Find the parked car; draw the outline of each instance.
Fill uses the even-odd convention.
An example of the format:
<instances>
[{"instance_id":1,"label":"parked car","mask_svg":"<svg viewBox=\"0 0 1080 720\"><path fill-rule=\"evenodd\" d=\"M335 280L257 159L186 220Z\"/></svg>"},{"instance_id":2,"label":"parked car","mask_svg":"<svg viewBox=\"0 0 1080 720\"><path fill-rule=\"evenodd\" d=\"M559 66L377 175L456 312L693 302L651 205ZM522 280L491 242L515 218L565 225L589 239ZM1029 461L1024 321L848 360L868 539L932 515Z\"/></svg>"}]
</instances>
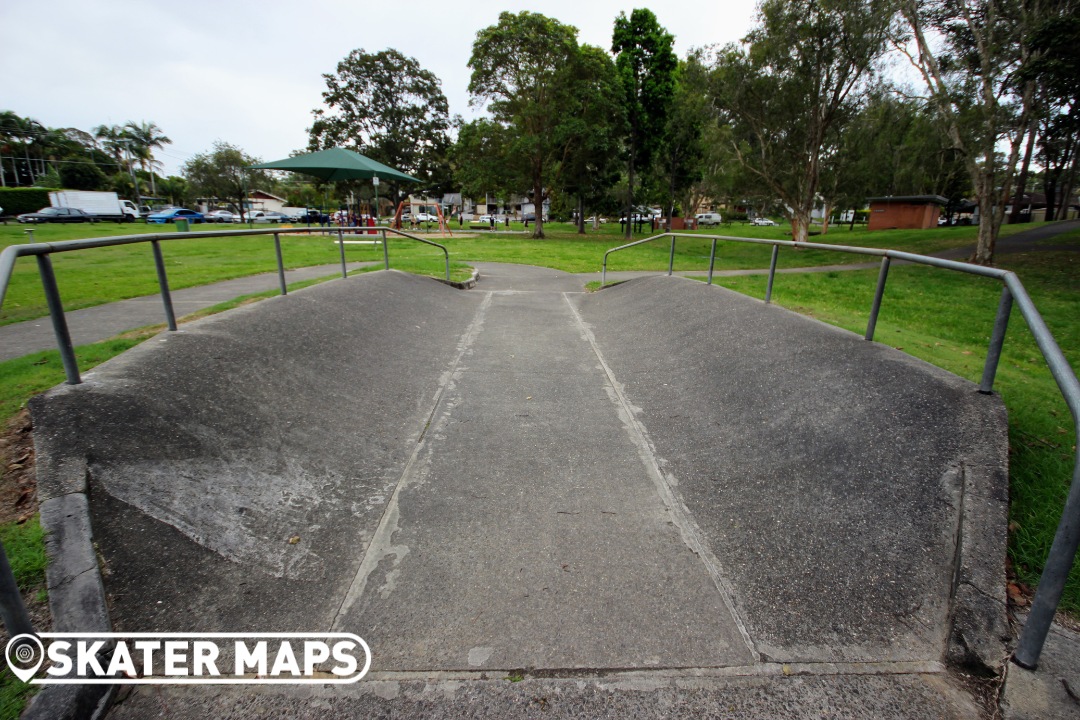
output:
<instances>
[{"instance_id":1,"label":"parked car","mask_svg":"<svg viewBox=\"0 0 1080 720\"><path fill-rule=\"evenodd\" d=\"M722 222L722 216L718 213L709 212L711 213L698 213L695 217L699 225L703 226L718 225Z\"/></svg>"},{"instance_id":2,"label":"parked car","mask_svg":"<svg viewBox=\"0 0 1080 720\"><path fill-rule=\"evenodd\" d=\"M208 213L204 217L206 222L227 223L238 222L238 216L230 211L226 210L215 210Z\"/></svg>"},{"instance_id":3,"label":"parked car","mask_svg":"<svg viewBox=\"0 0 1080 720\"><path fill-rule=\"evenodd\" d=\"M631 216L632 219L631 222L648 222L651 216L649 215L638 213L636 213ZM621 223L626 223L627 221L625 216L622 216L619 221Z\"/></svg>"},{"instance_id":4,"label":"parked car","mask_svg":"<svg viewBox=\"0 0 1080 720\"><path fill-rule=\"evenodd\" d=\"M536 222L536 217L535 213L525 213L522 219L526 222ZM548 217L544 215L543 222L548 222Z\"/></svg>"},{"instance_id":5,"label":"parked car","mask_svg":"<svg viewBox=\"0 0 1080 720\"><path fill-rule=\"evenodd\" d=\"M287 214L276 211L266 211L265 215L270 218L269 222L280 223L292 222L292 218Z\"/></svg>"},{"instance_id":6,"label":"parked car","mask_svg":"<svg viewBox=\"0 0 1080 720\"><path fill-rule=\"evenodd\" d=\"M256 223L268 223L277 222L276 218L272 218L266 211L254 210L248 210L243 219L243 222Z\"/></svg>"},{"instance_id":7,"label":"parked car","mask_svg":"<svg viewBox=\"0 0 1080 720\"><path fill-rule=\"evenodd\" d=\"M585 224L595 224L597 220L594 216L590 216L584 220ZM604 224L608 222L607 218L600 217L598 221L600 224Z\"/></svg>"},{"instance_id":8,"label":"parked car","mask_svg":"<svg viewBox=\"0 0 1080 720\"><path fill-rule=\"evenodd\" d=\"M777 226L778 224L774 221L768 218L764 217L756 217L751 220L751 225L760 226Z\"/></svg>"},{"instance_id":9,"label":"parked car","mask_svg":"<svg viewBox=\"0 0 1080 720\"><path fill-rule=\"evenodd\" d=\"M147 223L164 224L172 223L179 219L183 219L193 223L201 223L205 221L204 215L198 212L183 208L171 208L166 210L160 211L152 214L147 217Z\"/></svg>"},{"instance_id":10,"label":"parked car","mask_svg":"<svg viewBox=\"0 0 1080 720\"><path fill-rule=\"evenodd\" d=\"M416 221L421 222L438 222L438 218L437 215L424 212L420 212L416 214Z\"/></svg>"},{"instance_id":11,"label":"parked car","mask_svg":"<svg viewBox=\"0 0 1080 720\"><path fill-rule=\"evenodd\" d=\"M96 222L96 218L80 209L75 208L47 207L33 213L25 213L17 216L17 221L21 223L45 223L54 222L63 223L74 222L78 223L87 222Z\"/></svg>"},{"instance_id":12,"label":"parked car","mask_svg":"<svg viewBox=\"0 0 1080 720\"><path fill-rule=\"evenodd\" d=\"M501 221L497 215L486 214L478 217L476 222L485 223L489 223L493 220L497 222Z\"/></svg>"}]
</instances>

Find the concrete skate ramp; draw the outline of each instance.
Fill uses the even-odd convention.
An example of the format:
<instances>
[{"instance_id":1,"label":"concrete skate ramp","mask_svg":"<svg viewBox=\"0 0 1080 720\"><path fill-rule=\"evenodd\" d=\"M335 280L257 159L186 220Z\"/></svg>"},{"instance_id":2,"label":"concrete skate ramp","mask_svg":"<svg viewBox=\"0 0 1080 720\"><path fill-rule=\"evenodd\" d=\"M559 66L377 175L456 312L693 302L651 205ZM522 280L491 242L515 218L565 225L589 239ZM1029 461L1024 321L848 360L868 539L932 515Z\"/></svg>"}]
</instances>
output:
<instances>
[{"instance_id":1,"label":"concrete skate ramp","mask_svg":"<svg viewBox=\"0 0 1080 720\"><path fill-rule=\"evenodd\" d=\"M183 326L182 333L166 333L85 374L82 386L61 386L32 404L45 495L54 494L48 482L67 477L85 456L90 474L95 534L110 564L105 583L112 597L114 621L123 627L160 630L246 628L308 629L328 626L357 567L357 560L425 426L440 381L481 298L435 282L391 270L329 283Z\"/></svg>"},{"instance_id":2,"label":"concrete skate ramp","mask_svg":"<svg viewBox=\"0 0 1080 720\"><path fill-rule=\"evenodd\" d=\"M369 640L376 671L419 672L539 668L560 671L667 668L733 668L750 675L772 662L937 662L943 657L955 615L950 606L976 565L1001 573L1002 544L960 541L981 523L964 509L976 495L1002 506L1005 483L1005 418L999 399L978 394L974 385L881 345L728 291L681 278L646 278L590 295L572 291L567 275L510 265L469 292L391 271L326 284L203 320L159 337L85 375L84 385L56 389L32 402L42 493L55 496L75 474L89 472L93 518L115 625L127 631L349 631Z\"/></svg>"},{"instance_id":3,"label":"concrete skate ramp","mask_svg":"<svg viewBox=\"0 0 1080 720\"><path fill-rule=\"evenodd\" d=\"M784 662L902 660L937 657L950 629L949 609L958 572L962 493L989 498L1000 512L1007 497L1006 417L1000 399L979 394L973 384L894 349L736 293L677 278L655 277L632 281L586 298L581 307L609 366L649 434L671 485L675 486L721 564L756 650L765 657ZM991 529L998 549L975 560L1002 577L1004 520Z\"/></svg>"}]
</instances>

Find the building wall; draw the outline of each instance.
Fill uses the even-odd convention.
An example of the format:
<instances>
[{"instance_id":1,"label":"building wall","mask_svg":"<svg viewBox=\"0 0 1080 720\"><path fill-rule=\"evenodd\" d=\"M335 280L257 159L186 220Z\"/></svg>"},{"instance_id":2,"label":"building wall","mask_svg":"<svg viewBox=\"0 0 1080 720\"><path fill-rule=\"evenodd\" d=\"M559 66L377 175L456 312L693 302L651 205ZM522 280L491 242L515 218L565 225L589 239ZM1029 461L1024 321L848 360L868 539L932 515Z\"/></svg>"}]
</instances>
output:
<instances>
[{"instance_id":1,"label":"building wall","mask_svg":"<svg viewBox=\"0 0 1080 720\"><path fill-rule=\"evenodd\" d=\"M940 208L935 204L925 203L873 202L870 207L870 214L868 226L868 230L897 229L926 229L936 226L940 213Z\"/></svg>"}]
</instances>

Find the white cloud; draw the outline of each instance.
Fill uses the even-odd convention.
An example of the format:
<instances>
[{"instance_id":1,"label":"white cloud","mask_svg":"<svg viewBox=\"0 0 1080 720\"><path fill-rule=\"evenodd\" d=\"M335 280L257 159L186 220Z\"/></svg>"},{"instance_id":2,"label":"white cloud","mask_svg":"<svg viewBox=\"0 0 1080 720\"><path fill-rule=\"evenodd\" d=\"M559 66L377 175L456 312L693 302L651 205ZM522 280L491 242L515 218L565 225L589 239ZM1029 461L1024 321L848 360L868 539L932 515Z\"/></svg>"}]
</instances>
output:
<instances>
[{"instance_id":1,"label":"white cloud","mask_svg":"<svg viewBox=\"0 0 1080 720\"><path fill-rule=\"evenodd\" d=\"M265 160L279 159L306 145L312 110L320 105L324 73L334 72L337 63L356 47L375 52L393 46L439 76L453 112L473 116L468 104L469 58L476 31L496 22L500 11L543 13L578 28L580 41L609 49L613 22L620 10L629 14L636 5L607 0L485 3L458 2L364 3L347 0L317 0L304 4L272 0L250 3L192 0L186 3L158 3L141 0L52 0L46 4L13 0L0 4L0 26L6 29L0 47L0 108L34 118L48 126L84 128L130 121L155 121L174 142L158 155L169 173L176 173L186 158L209 149L215 139L228 141ZM692 47L737 40L748 31L755 11L752 0L710 4L680 0L669 0L652 8L663 26L676 36L676 50L681 57Z\"/></svg>"}]
</instances>

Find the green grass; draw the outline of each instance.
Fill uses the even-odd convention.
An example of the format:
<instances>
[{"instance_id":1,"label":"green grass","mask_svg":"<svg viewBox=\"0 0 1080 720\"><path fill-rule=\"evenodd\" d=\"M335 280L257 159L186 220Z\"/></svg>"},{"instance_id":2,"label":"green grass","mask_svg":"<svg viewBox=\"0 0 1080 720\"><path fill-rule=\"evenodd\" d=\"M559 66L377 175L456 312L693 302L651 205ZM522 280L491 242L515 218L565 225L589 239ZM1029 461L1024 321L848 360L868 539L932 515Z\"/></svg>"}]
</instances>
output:
<instances>
[{"instance_id":1,"label":"green grass","mask_svg":"<svg viewBox=\"0 0 1080 720\"><path fill-rule=\"evenodd\" d=\"M38 593L43 594L47 561L44 544L44 532L40 525L39 517L36 515L23 523L12 522L0 525L0 538L17 583L25 591L41 588ZM29 698L38 689L14 677L4 662L0 673L0 720L14 719L19 716Z\"/></svg>"},{"instance_id":2,"label":"green grass","mask_svg":"<svg viewBox=\"0 0 1080 720\"><path fill-rule=\"evenodd\" d=\"M547 240L531 240L517 225L512 233L472 233L473 237L431 237L447 246L457 269L472 260L532 264L573 272L598 272L605 251L622 243L618 224L608 224L581 237L570 224L547 224ZM145 243L54 254L53 263L65 309L72 310L158 292L158 286L150 248ZM276 270L272 236L221 238L199 237L203 232L234 228L223 225L196 225L191 233L174 233L178 238L161 243L172 290ZM974 243L976 229L969 226L922 231L889 231L870 233L861 227L852 232L836 226L827 235L814 237L816 241L872 247L898 247L917 252L930 252ZM42 317L48 313L34 259L24 257L18 261L0 315L0 325ZM337 245L325 235L283 235L283 258L288 268L340 262ZM101 224L89 225L45 225L34 228L34 241L43 242L148 232L146 224ZM442 275L441 250L403 238L388 242L392 268L408 269L412 267L433 268L429 274ZM656 241L611 255L610 270L656 270L668 267L668 242ZM743 269L767 266L770 251L767 246L720 242L718 248L717 269ZM789 267L860 262L866 257L817 250L781 251L779 267ZM677 240L675 270L706 270L710 240L682 239ZM785 228L735 225L716 229L716 233L749 237L785 239ZM381 247L346 245L347 261L383 261ZM0 225L0 248L28 241L25 225ZM171 233L171 226L151 226L149 231ZM1031 226L1006 226L1005 233Z\"/></svg>"},{"instance_id":3,"label":"green grass","mask_svg":"<svg viewBox=\"0 0 1080 720\"><path fill-rule=\"evenodd\" d=\"M1020 580L1035 586L1059 520L1073 471L1076 439L1069 412L1021 315L1014 310L995 384L1009 412L1011 502L1010 521L1010 555ZM891 269L875 339L978 383L1001 290L997 282L926 267L902 266ZM998 256L998 265L1017 272L1075 372L1080 370L1080 320L1076 314L1080 295L1080 253L1046 252ZM865 331L878 271L874 270L776 276L773 302L861 334ZM767 278L760 276L716 278L714 283L763 299ZM1061 608L1080 613L1080 563L1072 569Z\"/></svg>"}]
</instances>

